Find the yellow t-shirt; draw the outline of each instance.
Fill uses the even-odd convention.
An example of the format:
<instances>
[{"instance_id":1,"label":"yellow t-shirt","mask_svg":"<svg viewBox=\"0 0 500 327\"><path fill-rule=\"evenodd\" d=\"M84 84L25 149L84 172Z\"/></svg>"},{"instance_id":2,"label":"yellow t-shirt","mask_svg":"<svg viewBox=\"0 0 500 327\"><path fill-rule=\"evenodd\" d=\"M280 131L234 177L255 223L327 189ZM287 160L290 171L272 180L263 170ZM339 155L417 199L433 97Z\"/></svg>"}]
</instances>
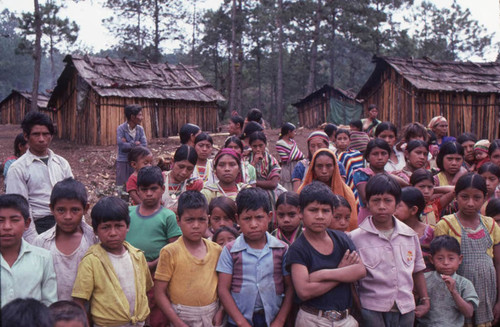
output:
<instances>
[{"instance_id":1,"label":"yellow t-shirt","mask_svg":"<svg viewBox=\"0 0 500 327\"><path fill-rule=\"evenodd\" d=\"M217 263L222 249L219 245L203 238L207 249L205 257L201 260L193 256L187 249L181 236L178 240L173 243L167 245L161 250L157 267L155 274L155 279L162 281L168 282L168 286L167 290L170 301L174 304L179 304L189 306L205 306L217 301L217 286L218 280L216 270Z\"/></svg>"},{"instance_id":2,"label":"yellow t-shirt","mask_svg":"<svg viewBox=\"0 0 500 327\"><path fill-rule=\"evenodd\" d=\"M115 326L145 321L150 312L146 292L153 287L153 283L147 263L143 253L126 242L123 244L129 252L132 262L135 274L135 282L136 294L134 314L132 317L129 308L129 303L123 291L110 259L104 249L100 244L96 244L90 247L85 255L79 265L77 274L72 293L72 297L84 299L90 301L91 316L95 324L102 326Z\"/></svg>"}]
</instances>

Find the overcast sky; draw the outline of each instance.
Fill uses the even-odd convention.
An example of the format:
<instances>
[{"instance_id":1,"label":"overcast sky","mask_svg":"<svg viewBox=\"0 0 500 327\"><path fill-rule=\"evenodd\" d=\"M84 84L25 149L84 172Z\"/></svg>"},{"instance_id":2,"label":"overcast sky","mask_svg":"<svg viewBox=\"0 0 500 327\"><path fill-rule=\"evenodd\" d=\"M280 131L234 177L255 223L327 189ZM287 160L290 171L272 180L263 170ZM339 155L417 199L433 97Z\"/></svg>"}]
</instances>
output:
<instances>
[{"instance_id":1,"label":"overcast sky","mask_svg":"<svg viewBox=\"0 0 500 327\"><path fill-rule=\"evenodd\" d=\"M107 30L102 24L102 19L106 18L112 15L111 11L101 7L102 0L80 0L77 4L72 1L65 1L69 8L62 10L62 16L66 16L75 21L80 27L79 39L76 44L85 49L92 49L96 51L108 48L114 44L114 40ZM456 0L464 8L469 8L473 18L477 20L487 28L489 32L497 32L493 41L498 45L488 53L484 59L480 58L473 58L473 60L495 60L500 42L500 12L498 0ZM19 13L23 11L33 11L33 1L25 0L0 0L0 8L7 8L12 11ZM206 8L217 8L223 0L202 0L199 6ZM454 0L430 0L439 7L450 6ZM178 45L172 44L166 48L172 50Z\"/></svg>"}]
</instances>

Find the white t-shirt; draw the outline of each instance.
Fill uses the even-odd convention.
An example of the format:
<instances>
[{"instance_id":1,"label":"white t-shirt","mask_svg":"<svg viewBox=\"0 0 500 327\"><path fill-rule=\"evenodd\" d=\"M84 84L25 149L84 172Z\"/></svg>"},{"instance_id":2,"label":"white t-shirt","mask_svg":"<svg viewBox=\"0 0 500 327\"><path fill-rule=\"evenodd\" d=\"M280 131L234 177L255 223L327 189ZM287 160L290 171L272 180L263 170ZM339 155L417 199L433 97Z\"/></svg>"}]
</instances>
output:
<instances>
[{"instance_id":1,"label":"white t-shirt","mask_svg":"<svg viewBox=\"0 0 500 327\"><path fill-rule=\"evenodd\" d=\"M128 301L130 310L130 315L133 316L135 309L136 290L135 283L135 278L130 277L135 275L133 265L128 251L126 251L120 255L115 255L107 252L109 258L112 264L121 286L124 293Z\"/></svg>"}]
</instances>

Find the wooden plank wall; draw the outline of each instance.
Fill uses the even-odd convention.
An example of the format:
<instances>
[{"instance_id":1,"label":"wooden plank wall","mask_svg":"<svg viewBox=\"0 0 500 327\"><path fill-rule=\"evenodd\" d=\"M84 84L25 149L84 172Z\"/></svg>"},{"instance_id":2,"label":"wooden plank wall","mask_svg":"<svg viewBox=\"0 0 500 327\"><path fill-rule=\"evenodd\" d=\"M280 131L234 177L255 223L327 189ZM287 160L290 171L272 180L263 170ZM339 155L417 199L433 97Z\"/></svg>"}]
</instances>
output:
<instances>
[{"instance_id":1,"label":"wooden plank wall","mask_svg":"<svg viewBox=\"0 0 500 327\"><path fill-rule=\"evenodd\" d=\"M364 107L365 113L369 104L375 103L379 108L379 119L392 122L401 130L403 126L411 122L420 122L427 126L428 122L435 116L442 115L449 120L450 135L457 136L464 132L473 132L480 138L487 138L491 140L498 138L498 116L500 109L500 95L494 94L419 91L394 70L390 68L381 75L381 79L372 94L364 100Z\"/></svg>"},{"instance_id":2,"label":"wooden plank wall","mask_svg":"<svg viewBox=\"0 0 500 327\"><path fill-rule=\"evenodd\" d=\"M16 93L8 98L2 105L0 109L0 124L20 124L24 118L25 114L29 111L30 107L30 102L25 98Z\"/></svg>"}]
</instances>

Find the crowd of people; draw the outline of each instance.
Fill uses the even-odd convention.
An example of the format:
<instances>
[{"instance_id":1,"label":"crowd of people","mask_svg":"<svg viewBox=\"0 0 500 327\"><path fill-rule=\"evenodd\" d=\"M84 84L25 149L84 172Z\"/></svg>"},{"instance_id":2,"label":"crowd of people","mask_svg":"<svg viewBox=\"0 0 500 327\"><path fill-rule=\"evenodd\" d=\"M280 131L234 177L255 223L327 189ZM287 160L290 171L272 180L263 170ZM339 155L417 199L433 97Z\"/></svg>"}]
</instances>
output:
<instances>
[{"instance_id":1,"label":"crowd of people","mask_svg":"<svg viewBox=\"0 0 500 327\"><path fill-rule=\"evenodd\" d=\"M14 144L14 156L7 158L4 168L6 194L0 196L1 326L96 326L188 326L197 327L220 326L389 326L493 326L500 321L500 226L500 140L480 140L470 133L450 137L446 117L436 116L426 126L414 121L399 131L392 122L379 122L377 106L368 106L368 117L340 127L330 123L308 135L306 149L300 149L295 140L296 128L291 122L284 123L276 144L268 144L269 132L259 109L251 109L245 118L235 114L230 117L228 139L217 149L211 136L192 123L180 128L180 143L169 165L159 161L148 148L142 122L142 107L130 104L124 108L126 120L117 130L116 184L119 197L102 197L91 209L83 182L75 180L69 162L49 149L55 129L49 117L40 112L27 113ZM271 146L276 148L277 158L270 153Z\"/></svg>"}]
</instances>

